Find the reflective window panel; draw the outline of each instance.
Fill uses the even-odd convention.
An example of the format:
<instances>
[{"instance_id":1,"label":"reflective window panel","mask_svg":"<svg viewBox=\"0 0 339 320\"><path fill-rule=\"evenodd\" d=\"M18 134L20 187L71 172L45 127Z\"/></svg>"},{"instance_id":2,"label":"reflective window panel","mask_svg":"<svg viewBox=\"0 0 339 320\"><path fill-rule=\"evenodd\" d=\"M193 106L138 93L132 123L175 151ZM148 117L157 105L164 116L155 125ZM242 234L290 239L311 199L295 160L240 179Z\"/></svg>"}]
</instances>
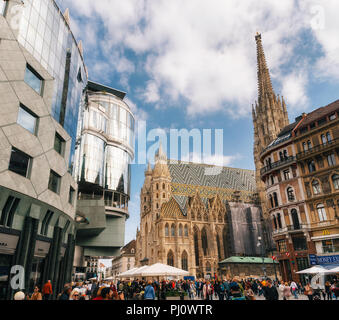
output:
<instances>
[{"instance_id":1,"label":"reflective window panel","mask_svg":"<svg viewBox=\"0 0 339 320\"><path fill-rule=\"evenodd\" d=\"M29 131L33 134L35 134L37 133L37 129L38 117L34 115L30 112L22 105L20 105L18 115L17 123Z\"/></svg>"},{"instance_id":2,"label":"reflective window panel","mask_svg":"<svg viewBox=\"0 0 339 320\"><path fill-rule=\"evenodd\" d=\"M6 1L2 0L0 0L0 14L3 15L4 15L6 6Z\"/></svg>"},{"instance_id":3,"label":"reflective window panel","mask_svg":"<svg viewBox=\"0 0 339 320\"><path fill-rule=\"evenodd\" d=\"M42 94L42 84L43 82L41 77L35 72L33 68L28 65L27 65L25 73L24 81L33 89L40 95Z\"/></svg>"},{"instance_id":4,"label":"reflective window panel","mask_svg":"<svg viewBox=\"0 0 339 320\"><path fill-rule=\"evenodd\" d=\"M52 115L56 121L60 121L61 106L63 106L64 117L63 126L71 137L70 166L71 168L74 155L79 109L81 99L83 90L87 83L87 77L84 63L82 58L76 41L67 25L62 13L53 0L25 0L23 4L23 13L20 22L20 28L18 36L18 40L35 58L48 72L54 79L54 91L52 101ZM62 105L63 91L66 72L66 63L69 68L68 79L68 89L67 94ZM66 58L69 50L68 61Z\"/></svg>"},{"instance_id":5,"label":"reflective window panel","mask_svg":"<svg viewBox=\"0 0 339 320\"><path fill-rule=\"evenodd\" d=\"M12 148L11 156L9 164L9 170L13 171L14 172L27 178L28 178L31 159L31 157L26 154L15 148Z\"/></svg>"}]
</instances>

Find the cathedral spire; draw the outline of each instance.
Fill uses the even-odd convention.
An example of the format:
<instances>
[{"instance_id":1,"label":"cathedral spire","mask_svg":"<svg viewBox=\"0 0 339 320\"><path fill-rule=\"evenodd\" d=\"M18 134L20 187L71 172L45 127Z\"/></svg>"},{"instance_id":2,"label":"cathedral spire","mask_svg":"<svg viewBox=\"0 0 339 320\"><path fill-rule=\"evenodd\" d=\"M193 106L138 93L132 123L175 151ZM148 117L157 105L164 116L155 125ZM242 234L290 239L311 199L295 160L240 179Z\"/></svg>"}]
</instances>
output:
<instances>
[{"instance_id":1,"label":"cathedral spire","mask_svg":"<svg viewBox=\"0 0 339 320\"><path fill-rule=\"evenodd\" d=\"M267 65L263 48L261 38L261 34L257 33L255 37L255 38L257 46L257 62L258 84L258 92L259 106L263 98L264 100L266 93L270 96L275 97L275 96L269 72Z\"/></svg>"}]
</instances>

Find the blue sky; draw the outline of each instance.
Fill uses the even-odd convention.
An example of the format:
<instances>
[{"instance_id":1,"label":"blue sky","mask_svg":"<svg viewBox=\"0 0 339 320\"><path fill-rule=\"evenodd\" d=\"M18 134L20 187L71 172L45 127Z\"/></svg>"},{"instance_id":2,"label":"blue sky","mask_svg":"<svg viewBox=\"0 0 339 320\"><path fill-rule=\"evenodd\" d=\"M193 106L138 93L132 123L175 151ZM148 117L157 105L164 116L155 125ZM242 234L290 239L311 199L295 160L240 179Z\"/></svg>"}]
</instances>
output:
<instances>
[{"instance_id":1,"label":"blue sky","mask_svg":"<svg viewBox=\"0 0 339 320\"><path fill-rule=\"evenodd\" d=\"M253 135L251 108L257 97L255 32L260 31L275 92L285 97L291 122L303 112L308 112L338 99L339 69L339 21L337 17L339 2L335 0L312 1L308 0L286 0L282 3L274 0L243 1L231 0L184 0L123 0L57 0L61 10L70 9L71 27L77 39L83 41L84 55L90 79L127 92L126 98L138 121L146 121L148 130L162 127L168 132L169 128L184 129L223 129L224 165L254 170L253 157ZM127 222L125 239L126 243L134 238L139 221L139 192L143 182L144 165L133 164L130 210L130 217Z\"/></svg>"}]
</instances>

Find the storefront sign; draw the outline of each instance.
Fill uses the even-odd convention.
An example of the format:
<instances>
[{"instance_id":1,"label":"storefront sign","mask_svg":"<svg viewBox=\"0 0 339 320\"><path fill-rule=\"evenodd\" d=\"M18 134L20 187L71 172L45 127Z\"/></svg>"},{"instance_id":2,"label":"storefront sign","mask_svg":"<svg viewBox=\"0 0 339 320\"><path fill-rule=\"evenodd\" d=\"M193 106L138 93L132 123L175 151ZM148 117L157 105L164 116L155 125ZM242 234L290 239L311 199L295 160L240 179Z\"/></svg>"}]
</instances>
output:
<instances>
[{"instance_id":1,"label":"storefront sign","mask_svg":"<svg viewBox=\"0 0 339 320\"><path fill-rule=\"evenodd\" d=\"M322 256L312 255L313 254L309 255L311 265L318 265L335 264L339 264L339 255Z\"/></svg>"},{"instance_id":2,"label":"storefront sign","mask_svg":"<svg viewBox=\"0 0 339 320\"><path fill-rule=\"evenodd\" d=\"M1 233L0 234L0 254L14 254L16 249L19 238L19 237L20 236Z\"/></svg>"},{"instance_id":3,"label":"storefront sign","mask_svg":"<svg viewBox=\"0 0 339 320\"><path fill-rule=\"evenodd\" d=\"M325 235L330 235L330 232L327 230L323 230L322 234Z\"/></svg>"},{"instance_id":4,"label":"storefront sign","mask_svg":"<svg viewBox=\"0 0 339 320\"><path fill-rule=\"evenodd\" d=\"M46 257L49 251L50 245L50 243L48 242L37 240L36 242L34 255L35 257L44 258Z\"/></svg>"}]
</instances>

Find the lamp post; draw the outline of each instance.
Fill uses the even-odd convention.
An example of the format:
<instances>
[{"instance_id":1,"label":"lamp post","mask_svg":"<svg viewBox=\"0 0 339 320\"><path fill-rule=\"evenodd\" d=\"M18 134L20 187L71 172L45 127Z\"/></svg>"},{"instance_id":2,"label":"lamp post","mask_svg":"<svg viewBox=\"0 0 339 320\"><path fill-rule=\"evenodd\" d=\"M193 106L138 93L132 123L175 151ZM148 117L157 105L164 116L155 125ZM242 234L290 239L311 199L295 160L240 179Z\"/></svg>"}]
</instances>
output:
<instances>
[{"instance_id":1,"label":"lamp post","mask_svg":"<svg viewBox=\"0 0 339 320\"><path fill-rule=\"evenodd\" d=\"M258 236L258 241L257 245L258 247L261 246L262 260L263 265L262 269L263 269L264 278L266 279L266 270L265 266L264 253L264 248L261 236Z\"/></svg>"}]
</instances>

